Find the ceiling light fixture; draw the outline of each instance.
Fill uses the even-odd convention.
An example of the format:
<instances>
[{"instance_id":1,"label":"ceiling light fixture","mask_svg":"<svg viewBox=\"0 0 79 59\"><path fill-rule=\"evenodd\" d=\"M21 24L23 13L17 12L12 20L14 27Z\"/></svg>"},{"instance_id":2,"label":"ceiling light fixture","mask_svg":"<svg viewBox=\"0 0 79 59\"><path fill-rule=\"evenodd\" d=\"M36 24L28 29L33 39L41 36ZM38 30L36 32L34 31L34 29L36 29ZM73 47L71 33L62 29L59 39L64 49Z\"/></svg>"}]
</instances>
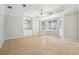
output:
<instances>
[{"instance_id":1,"label":"ceiling light fixture","mask_svg":"<svg viewBox=\"0 0 79 59\"><path fill-rule=\"evenodd\" d=\"M10 6L7 7L10 9L12 9L12 7Z\"/></svg>"},{"instance_id":2,"label":"ceiling light fixture","mask_svg":"<svg viewBox=\"0 0 79 59\"><path fill-rule=\"evenodd\" d=\"M26 4L23 4L23 7L26 7Z\"/></svg>"}]
</instances>

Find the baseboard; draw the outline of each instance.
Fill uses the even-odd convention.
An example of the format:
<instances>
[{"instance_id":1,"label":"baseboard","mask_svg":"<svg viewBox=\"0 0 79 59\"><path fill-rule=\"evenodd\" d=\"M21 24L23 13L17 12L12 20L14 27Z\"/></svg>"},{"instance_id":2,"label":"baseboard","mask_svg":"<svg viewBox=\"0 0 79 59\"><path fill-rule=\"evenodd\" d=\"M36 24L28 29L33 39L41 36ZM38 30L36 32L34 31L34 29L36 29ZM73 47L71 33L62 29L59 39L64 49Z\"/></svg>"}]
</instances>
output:
<instances>
[{"instance_id":1,"label":"baseboard","mask_svg":"<svg viewBox=\"0 0 79 59\"><path fill-rule=\"evenodd\" d=\"M6 40L11 39L20 38L25 36L16 36L14 37L5 37Z\"/></svg>"},{"instance_id":2,"label":"baseboard","mask_svg":"<svg viewBox=\"0 0 79 59\"><path fill-rule=\"evenodd\" d=\"M1 40L0 41L0 49L2 47L3 43L5 40L5 39Z\"/></svg>"},{"instance_id":3,"label":"baseboard","mask_svg":"<svg viewBox=\"0 0 79 59\"><path fill-rule=\"evenodd\" d=\"M6 40L11 39L20 38L24 37L28 37L30 36L21 35L23 36L19 36L9 37L5 37ZM32 36L33 36L40 35L38 34L33 35L35 34L31 35Z\"/></svg>"}]
</instances>

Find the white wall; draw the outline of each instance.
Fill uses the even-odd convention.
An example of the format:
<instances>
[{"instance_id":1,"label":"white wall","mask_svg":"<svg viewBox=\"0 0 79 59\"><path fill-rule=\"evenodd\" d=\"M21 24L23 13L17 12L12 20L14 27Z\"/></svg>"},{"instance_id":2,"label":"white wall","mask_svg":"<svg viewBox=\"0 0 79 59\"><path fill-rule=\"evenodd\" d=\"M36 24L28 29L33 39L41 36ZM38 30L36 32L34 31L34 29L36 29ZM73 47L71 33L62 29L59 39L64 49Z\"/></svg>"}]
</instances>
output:
<instances>
[{"instance_id":1,"label":"white wall","mask_svg":"<svg viewBox=\"0 0 79 59\"><path fill-rule=\"evenodd\" d=\"M65 38L68 38L77 39L77 13L72 13L70 14L64 15L64 32Z\"/></svg>"},{"instance_id":2,"label":"white wall","mask_svg":"<svg viewBox=\"0 0 79 59\"><path fill-rule=\"evenodd\" d=\"M77 40L78 36L76 35L78 34L77 29L77 22L78 18L77 20L78 16L78 9L77 5L69 4L71 5L67 5L69 6L64 10L64 15L65 13L64 18L64 32L65 38L69 38Z\"/></svg>"},{"instance_id":3,"label":"white wall","mask_svg":"<svg viewBox=\"0 0 79 59\"><path fill-rule=\"evenodd\" d=\"M15 15L7 15L6 13L5 18L5 36L6 38L10 38L19 36L23 36L23 18L21 17L19 17ZM77 30L76 26L77 28L77 23L76 25L77 21L77 14L76 13L72 13L70 14L64 15L64 31L65 37L72 38L76 38L77 34L76 30L77 32ZM33 35L35 35L39 33L39 21L37 19L33 19ZM34 13L33 11L32 16L35 15L33 16L37 15L39 14L36 14L34 15L35 11ZM69 8L71 9L72 7ZM30 14L29 12L28 14ZM73 10L74 9L72 9L72 10ZM1 14L1 16L2 16L2 15ZM28 33L27 32L27 34L28 34Z\"/></svg>"},{"instance_id":4,"label":"white wall","mask_svg":"<svg viewBox=\"0 0 79 59\"><path fill-rule=\"evenodd\" d=\"M79 4L78 6L78 41L79 39Z\"/></svg>"},{"instance_id":5,"label":"white wall","mask_svg":"<svg viewBox=\"0 0 79 59\"><path fill-rule=\"evenodd\" d=\"M33 22L32 22L32 25L33 27L32 27L32 33L31 33L31 31L28 31L28 32L24 33L24 30L23 27L24 25L23 25L23 17L20 17L15 15L11 15L11 14L5 14L5 37L6 39L10 39L10 38L22 37L22 36L29 36L29 33L31 37L32 35L38 35L39 34L39 20L35 18L32 19ZM33 34L31 35L31 34ZM25 34L25 35L24 35Z\"/></svg>"},{"instance_id":6,"label":"white wall","mask_svg":"<svg viewBox=\"0 0 79 59\"><path fill-rule=\"evenodd\" d=\"M37 19L33 19L33 26L32 24L33 28L33 35L39 35L39 20Z\"/></svg>"},{"instance_id":7,"label":"white wall","mask_svg":"<svg viewBox=\"0 0 79 59\"><path fill-rule=\"evenodd\" d=\"M4 40L4 12L5 14L4 10L3 5L0 5L0 47L1 47Z\"/></svg>"},{"instance_id":8,"label":"white wall","mask_svg":"<svg viewBox=\"0 0 79 59\"><path fill-rule=\"evenodd\" d=\"M5 14L5 23L4 21L5 25L5 37L6 39L10 38L19 37L23 36L23 18L18 16L13 15L9 15Z\"/></svg>"}]
</instances>

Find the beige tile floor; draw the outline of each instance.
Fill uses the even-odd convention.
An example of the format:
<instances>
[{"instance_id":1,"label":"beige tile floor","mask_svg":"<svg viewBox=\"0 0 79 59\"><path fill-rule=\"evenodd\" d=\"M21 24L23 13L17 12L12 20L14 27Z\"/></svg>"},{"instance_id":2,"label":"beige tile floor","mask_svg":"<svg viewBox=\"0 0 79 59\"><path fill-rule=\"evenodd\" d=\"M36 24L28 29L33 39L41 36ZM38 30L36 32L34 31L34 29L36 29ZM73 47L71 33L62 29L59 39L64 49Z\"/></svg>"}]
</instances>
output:
<instances>
[{"instance_id":1,"label":"beige tile floor","mask_svg":"<svg viewBox=\"0 0 79 59\"><path fill-rule=\"evenodd\" d=\"M0 50L0 54L16 55L51 55L55 54L53 55L58 54L58 55L61 54L69 54L67 55L72 54L79 54L79 42L66 39L63 41L61 41L63 40L55 37L45 36L33 36L31 37L25 37L21 38L11 39L4 41L4 42Z\"/></svg>"}]
</instances>

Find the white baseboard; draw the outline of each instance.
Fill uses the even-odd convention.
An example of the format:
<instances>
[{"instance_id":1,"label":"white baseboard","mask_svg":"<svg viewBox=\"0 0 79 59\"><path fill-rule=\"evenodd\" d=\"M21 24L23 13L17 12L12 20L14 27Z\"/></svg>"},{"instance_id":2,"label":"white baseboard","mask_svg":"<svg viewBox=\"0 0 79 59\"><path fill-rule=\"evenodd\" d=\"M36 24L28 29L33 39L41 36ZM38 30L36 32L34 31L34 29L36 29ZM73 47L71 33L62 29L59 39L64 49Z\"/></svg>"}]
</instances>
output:
<instances>
[{"instance_id":1,"label":"white baseboard","mask_svg":"<svg viewBox=\"0 0 79 59\"><path fill-rule=\"evenodd\" d=\"M2 47L3 43L5 40L3 39L4 40L0 40L0 49Z\"/></svg>"},{"instance_id":2,"label":"white baseboard","mask_svg":"<svg viewBox=\"0 0 79 59\"><path fill-rule=\"evenodd\" d=\"M18 36L10 37L5 37L6 40L11 39L20 38L25 37L29 37L29 36L23 35L22 36ZM31 35L30 36L33 36L40 35L38 34L33 35L35 34Z\"/></svg>"},{"instance_id":3,"label":"white baseboard","mask_svg":"<svg viewBox=\"0 0 79 59\"><path fill-rule=\"evenodd\" d=\"M11 39L20 38L25 36L16 36L14 37L5 37L6 40Z\"/></svg>"},{"instance_id":4,"label":"white baseboard","mask_svg":"<svg viewBox=\"0 0 79 59\"><path fill-rule=\"evenodd\" d=\"M10 37L0 38L0 49L2 46L4 41L10 39L16 38L20 38L24 36L17 36L15 37Z\"/></svg>"},{"instance_id":5,"label":"white baseboard","mask_svg":"<svg viewBox=\"0 0 79 59\"><path fill-rule=\"evenodd\" d=\"M5 39L3 35L1 36L0 37L0 48L1 48Z\"/></svg>"},{"instance_id":6,"label":"white baseboard","mask_svg":"<svg viewBox=\"0 0 79 59\"><path fill-rule=\"evenodd\" d=\"M10 39L20 38L25 37L29 37L27 36L26 36L22 35L24 36L20 36L8 37L3 38L5 39L1 38L0 39L0 49L2 46L4 41ZM34 35L31 36L33 36L40 35L38 34Z\"/></svg>"},{"instance_id":7,"label":"white baseboard","mask_svg":"<svg viewBox=\"0 0 79 59\"><path fill-rule=\"evenodd\" d=\"M7 40L19 38L25 37L29 37L30 36L26 36L22 35L23 36L19 36L9 37L5 37L5 40L2 41L0 45L0 47L1 47L4 41ZM35 35L30 35L33 36L37 36ZM38 33L37 35L39 35Z\"/></svg>"}]
</instances>

